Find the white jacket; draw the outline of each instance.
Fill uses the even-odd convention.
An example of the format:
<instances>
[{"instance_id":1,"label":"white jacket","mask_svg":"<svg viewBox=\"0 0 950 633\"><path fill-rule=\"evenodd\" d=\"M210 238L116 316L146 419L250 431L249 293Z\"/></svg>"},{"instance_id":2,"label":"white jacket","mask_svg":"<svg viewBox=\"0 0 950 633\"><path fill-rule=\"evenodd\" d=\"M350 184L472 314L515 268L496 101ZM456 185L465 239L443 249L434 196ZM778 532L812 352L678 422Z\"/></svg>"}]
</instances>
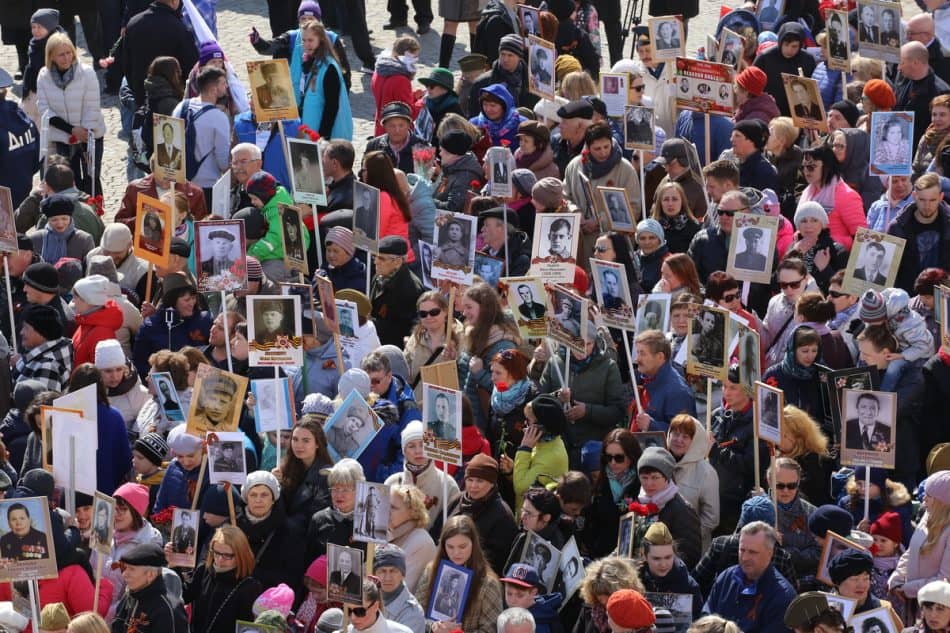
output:
<instances>
[{"instance_id":1,"label":"white jacket","mask_svg":"<svg viewBox=\"0 0 950 633\"><path fill-rule=\"evenodd\" d=\"M95 139L102 139L106 129L101 107L99 82L95 72L88 66L79 62L74 77L62 90L54 83L48 68L41 68L37 81L37 106L41 117L47 112L52 116L58 116L74 127L78 126L91 130ZM50 125L49 130L49 137L52 142L67 143L70 135Z\"/></svg>"},{"instance_id":2,"label":"white jacket","mask_svg":"<svg viewBox=\"0 0 950 633\"><path fill-rule=\"evenodd\" d=\"M703 549L708 548L711 541L711 532L718 526L720 519L719 492L719 481L717 472L706 458L709 448L709 438L703 425L694 421L695 433L690 447L674 467L673 480L679 490L680 495L695 509L700 518Z\"/></svg>"}]
</instances>

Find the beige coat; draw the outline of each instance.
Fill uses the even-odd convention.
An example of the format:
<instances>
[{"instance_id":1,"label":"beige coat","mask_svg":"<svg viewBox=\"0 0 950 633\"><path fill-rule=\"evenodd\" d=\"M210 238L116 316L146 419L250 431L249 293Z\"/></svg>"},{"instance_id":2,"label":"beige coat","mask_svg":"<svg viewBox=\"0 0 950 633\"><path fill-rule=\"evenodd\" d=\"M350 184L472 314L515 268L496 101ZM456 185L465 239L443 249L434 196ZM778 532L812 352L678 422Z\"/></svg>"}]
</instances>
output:
<instances>
[{"instance_id":1,"label":"beige coat","mask_svg":"<svg viewBox=\"0 0 950 633\"><path fill-rule=\"evenodd\" d=\"M411 385L416 379L421 369L428 361L434 350L430 345L426 337L419 333L423 332L421 326L416 326L413 332L406 340L404 354L410 373L406 381ZM456 320L453 324L453 328L451 332L451 339L457 354L463 332L463 325ZM431 361L431 364L454 360L454 356L447 357L444 349L441 354ZM422 381L420 380L416 385L414 389L415 398L417 402L422 402Z\"/></svg>"},{"instance_id":2,"label":"beige coat","mask_svg":"<svg viewBox=\"0 0 950 633\"><path fill-rule=\"evenodd\" d=\"M483 578L477 596L469 592L461 629L466 633L497 633L497 618L503 609L503 590L501 584L494 574L489 575ZM415 595L420 604L427 610L430 596L429 583L429 567L427 566L416 588Z\"/></svg>"}]
</instances>

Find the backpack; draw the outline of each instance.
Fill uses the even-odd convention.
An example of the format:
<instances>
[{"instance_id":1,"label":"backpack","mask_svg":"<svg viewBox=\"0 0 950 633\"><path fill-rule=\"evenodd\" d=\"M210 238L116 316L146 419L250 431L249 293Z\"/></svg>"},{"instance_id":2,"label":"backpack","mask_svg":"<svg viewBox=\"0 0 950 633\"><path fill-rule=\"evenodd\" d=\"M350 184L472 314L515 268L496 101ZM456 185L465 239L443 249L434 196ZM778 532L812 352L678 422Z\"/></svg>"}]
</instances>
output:
<instances>
[{"instance_id":1,"label":"backpack","mask_svg":"<svg viewBox=\"0 0 950 633\"><path fill-rule=\"evenodd\" d=\"M211 154L213 150L199 158L195 155L196 147L196 138L197 134L195 124L197 120L205 113L217 107L212 104L204 104L196 113L191 107L193 99L186 100L182 109L182 117L184 121L185 133L186 181L192 181L203 163Z\"/></svg>"}]
</instances>

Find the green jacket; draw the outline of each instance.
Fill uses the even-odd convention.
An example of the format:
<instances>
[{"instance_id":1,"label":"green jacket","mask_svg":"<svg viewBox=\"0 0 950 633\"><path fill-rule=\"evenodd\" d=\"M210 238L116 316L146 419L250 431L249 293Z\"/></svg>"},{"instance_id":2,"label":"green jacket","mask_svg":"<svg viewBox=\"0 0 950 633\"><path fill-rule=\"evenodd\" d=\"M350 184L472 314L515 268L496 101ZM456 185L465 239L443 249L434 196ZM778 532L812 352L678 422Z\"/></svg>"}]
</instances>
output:
<instances>
[{"instance_id":1,"label":"green jacket","mask_svg":"<svg viewBox=\"0 0 950 633\"><path fill-rule=\"evenodd\" d=\"M530 449L523 447L519 448L515 455L513 475L513 482L516 502L515 515L519 514L523 501L523 495L538 479L543 486L556 481L569 470L569 464L567 452L562 437L557 437L549 441L539 441L534 448Z\"/></svg>"},{"instance_id":2,"label":"green jacket","mask_svg":"<svg viewBox=\"0 0 950 633\"><path fill-rule=\"evenodd\" d=\"M278 204L293 205L293 198L284 187L278 185L276 195L268 201L261 210L268 224L268 229L265 235L247 249L247 254L256 258L261 262L269 260L282 260L284 256L281 234L281 222ZM303 229L304 250L308 249L310 240L309 231Z\"/></svg>"}]
</instances>

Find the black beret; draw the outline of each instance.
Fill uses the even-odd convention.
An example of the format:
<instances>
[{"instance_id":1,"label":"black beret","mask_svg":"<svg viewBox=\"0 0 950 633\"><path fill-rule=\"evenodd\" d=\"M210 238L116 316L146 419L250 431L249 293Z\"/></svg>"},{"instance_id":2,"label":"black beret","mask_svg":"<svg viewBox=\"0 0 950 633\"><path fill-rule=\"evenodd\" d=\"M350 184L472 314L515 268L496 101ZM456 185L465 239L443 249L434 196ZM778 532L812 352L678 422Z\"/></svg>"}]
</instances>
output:
<instances>
[{"instance_id":1,"label":"black beret","mask_svg":"<svg viewBox=\"0 0 950 633\"><path fill-rule=\"evenodd\" d=\"M461 130L454 130L444 134L440 141L440 146L449 152L457 156L465 155L472 148L473 142L471 136L467 133Z\"/></svg>"},{"instance_id":2,"label":"black beret","mask_svg":"<svg viewBox=\"0 0 950 633\"><path fill-rule=\"evenodd\" d=\"M870 573L873 568L873 560L869 553L857 550L849 549L834 556L829 563L828 568L829 575L834 585L839 585L850 577L866 572Z\"/></svg>"},{"instance_id":3,"label":"black beret","mask_svg":"<svg viewBox=\"0 0 950 633\"><path fill-rule=\"evenodd\" d=\"M495 207L480 212L478 216L478 221L480 225L486 218L494 218L503 222L507 220L508 225L517 228L519 225L518 214L515 210L510 208L506 211L504 207Z\"/></svg>"},{"instance_id":4,"label":"black beret","mask_svg":"<svg viewBox=\"0 0 950 633\"><path fill-rule=\"evenodd\" d=\"M24 234L18 233L17 236L17 240L18 250L33 251L34 249L33 241L28 237Z\"/></svg>"},{"instance_id":5,"label":"black beret","mask_svg":"<svg viewBox=\"0 0 950 633\"><path fill-rule=\"evenodd\" d=\"M408 253L408 246L406 240L401 237L393 235L389 235L382 238L379 242L379 254L398 256L405 257Z\"/></svg>"},{"instance_id":6,"label":"black beret","mask_svg":"<svg viewBox=\"0 0 950 633\"><path fill-rule=\"evenodd\" d=\"M853 527L853 517L848 511L838 506L831 504L827 504L819 507L808 517L808 525L809 529L813 535L824 538L829 530L841 536L848 537Z\"/></svg>"},{"instance_id":7,"label":"black beret","mask_svg":"<svg viewBox=\"0 0 950 633\"><path fill-rule=\"evenodd\" d=\"M167 563L163 550L160 546L154 543L144 543L139 545L134 546L120 557L120 561L127 564L137 566L164 567Z\"/></svg>"},{"instance_id":8,"label":"black beret","mask_svg":"<svg viewBox=\"0 0 950 633\"><path fill-rule=\"evenodd\" d=\"M556 114L561 120L577 118L588 119L593 119L594 110L590 102L585 99L578 99L567 103L559 108Z\"/></svg>"},{"instance_id":9,"label":"black beret","mask_svg":"<svg viewBox=\"0 0 950 633\"><path fill-rule=\"evenodd\" d=\"M75 205L73 199L63 194L54 194L43 199L40 204L41 212L48 218L65 215L69 217L73 215Z\"/></svg>"},{"instance_id":10,"label":"black beret","mask_svg":"<svg viewBox=\"0 0 950 633\"><path fill-rule=\"evenodd\" d=\"M605 118L608 116L607 110L607 106L603 100L596 96L586 96L585 99L590 103L592 107L594 112Z\"/></svg>"},{"instance_id":11,"label":"black beret","mask_svg":"<svg viewBox=\"0 0 950 633\"><path fill-rule=\"evenodd\" d=\"M179 237L172 237L170 245L170 253L187 258L191 256L191 248L187 241Z\"/></svg>"}]
</instances>

